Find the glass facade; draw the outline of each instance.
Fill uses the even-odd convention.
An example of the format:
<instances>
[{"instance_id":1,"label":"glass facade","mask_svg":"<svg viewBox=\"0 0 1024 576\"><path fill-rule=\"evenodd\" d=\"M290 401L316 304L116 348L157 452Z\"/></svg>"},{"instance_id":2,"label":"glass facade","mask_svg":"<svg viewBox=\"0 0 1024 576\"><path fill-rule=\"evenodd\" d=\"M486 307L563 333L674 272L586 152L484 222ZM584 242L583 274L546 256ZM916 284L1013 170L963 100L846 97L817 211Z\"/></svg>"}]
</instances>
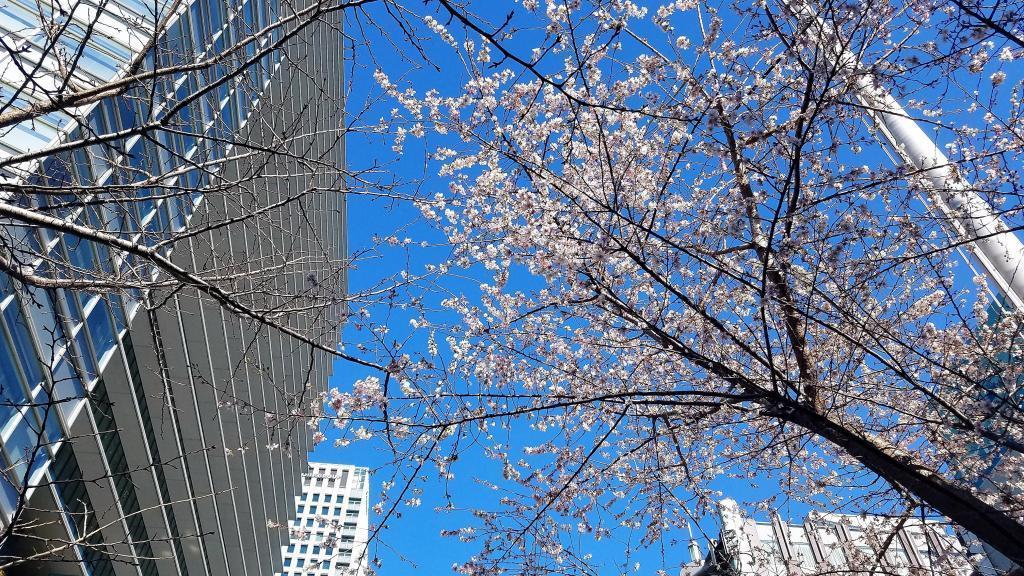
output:
<instances>
[{"instance_id":1,"label":"glass facade","mask_svg":"<svg viewBox=\"0 0 1024 576\"><path fill-rule=\"evenodd\" d=\"M0 50L0 115L52 102L56 94L85 91L133 74L146 79L125 83L110 95L69 110L58 110L0 128L0 201L58 219L68 226L33 227L15 219L0 219L1 254L24 273L90 283L113 277L158 278L156 269L128 251L118 251L70 231L78 224L141 246L154 247L189 227L209 202L208 188L237 163L239 137L269 101L308 133L340 124L341 62L329 59L341 51L340 19L322 27L311 26L302 38L310 46L318 36L322 46L293 53L292 60L306 64L301 76L290 75L278 14L279 0L195 0L183 3L127 1L61 6L16 0L0 5L0 35L17 49ZM138 576L162 574L226 574L247 545L262 543L254 560L267 566L279 561L280 536L254 528L287 514L274 498L291 502L303 460L255 450L231 463L208 454L209 446L268 447L275 443L271 433L233 412L211 413L201 393L184 386L211 383L244 335L244 327L215 316L203 317L203 331L193 330L184 314L141 313L146 294L138 289L43 287L28 285L0 270L0 528L16 520L23 500L52 499L63 512L68 535L84 540L73 548L82 574L122 574L109 558L127 552L101 544L100 537L123 538ZM297 374L276 335L251 345L272 374ZM272 385L259 372L226 379L267 404L280 401L261 388ZM328 85L336 106L315 117L307 103L320 94L295 79ZM343 163L341 136L329 142L311 142L314 152ZM208 377L192 379L214 334L227 353L207 357ZM343 199L326 197L311 208L343 213ZM94 510L117 509L121 522L109 530ZM101 492L96 475L104 476L111 503L94 507L91 500ZM317 356L315 377L323 387L331 361ZM17 557L16 543L0 542L0 557ZM80 439L83 425L95 433L95 447ZM194 354L187 364L166 354ZM285 194L302 179L280 183ZM309 442L299 438L294 444L300 452ZM169 242L159 254L174 256ZM342 235L343 221L329 223ZM88 448L90 460L75 454ZM247 528L246 535L225 534Z\"/></svg>"},{"instance_id":2,"label":"glass facade","mask_svg":"<svg viewBox=\"0 0 1024 576\"><path fill-rule=\"evenodd\" d=\"M175 130L157 132L155 137L133 136L112 142L110 146L53 155L33 164L34 171L6 176L57 186L68 183L102 186L132 185L144 175L170 173L187 164L214 164L208 171L217 173L218 164L231 150L232 135L247 119L256 97L268 84L282 53L273 50L245 69L240 82L224 82L221 68L160 78L163 90L138 85L124 94L102 100L85 113L86 125L75 127L69 117L56 116L51 124L34 119L0 134L6 152L15 153L82 141L86 131L102 134L130 131L143 122L156 122L172 108L181 106L171 123ZM6 334L0 340L0 359L4 408L0 413L5 469L14 471L5 478L9 490L33 483L33 477L25 474L31 459L35 475L45 470L60 441L38 455L25 451L41 434L57 441L81 410L87 390L91 390L114 353L118 336L139 309L139 300L83 291L28 289L0 272L0 309ZM174 66L211 57L274 20L279 2L197 0L169 24L165 33L142 58L146 68ZM149 245L159 240L163 230L183 227L204 198L199 192L152 199L146 196L103 203L65 215L70 222L80 221ZM57 262L67 262L85 279L94 270L138 271L135 261L113 257L106 247L69 233L55 234L51 230L22 228L12 235L26 253L45 246ZM95 84L118 73L111 63L129 64L129 46L93 34L81 71ZM5 33L17 32L40 51L46 48L43 34L26 25L35 9L14 1L0 8L0 25ZM171 191L175 186L200 191L210 175L207 171L189 170L161 185ZM113 13L129 22L153 11L144 3L122 2ZM62 200L43 195L22 194L14 198L28 207L42 209ZM52 391L61 418L40 406L24 409L30 396L37 405ZM275 37L269 34L245 48L249 56L270 44ZM13 509L0 499L0 518L9 522ZM186 100L209 86L210 92L190 102ZM1 90L11 93L17 88L6 84ZM23 140L31 133L34 141L31 146ZM46 260L37 259L35 266L47 266ZM90 67L98 58L107 64ZM74 33L61 38L73 43Z\"/></svg>"}]
</instances>

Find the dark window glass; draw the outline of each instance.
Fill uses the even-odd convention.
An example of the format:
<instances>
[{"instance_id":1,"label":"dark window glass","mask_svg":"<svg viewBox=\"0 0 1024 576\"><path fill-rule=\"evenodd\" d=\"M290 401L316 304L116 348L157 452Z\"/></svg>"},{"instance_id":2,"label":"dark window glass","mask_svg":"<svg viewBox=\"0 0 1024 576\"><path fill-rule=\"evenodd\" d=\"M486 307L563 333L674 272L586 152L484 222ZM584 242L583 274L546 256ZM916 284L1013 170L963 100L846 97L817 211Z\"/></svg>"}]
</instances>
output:
<instances>
[{"instance_id":1,"label":"dark window glass","mask_svg":"<svg viewBox=\"0 0 1024 576\"><path fill-rule=\"evenodd\" d=\"M55 398L59 401L72 398L84 398L84 392L80 380L69 359L65 357L56 364L53 370L54 394Z\"/></svg>"},{"instance_id":2,"label":"dark window glass","mask_svg":"<svg viewBox=\"0 0 1024 576\"><path fill-rule=\"evenodd\" d=\"M87 381L90 381L98 375L94 358L90 349L87 344L88 333L83 329L80 329L74 338L75 344L75 357L78 364L83 371Z\"/></svg>"},{"instance_id":3,"label":"dark window glass","mask_svg":"<svg viewBox=\"0 0 1024 576\"><path fill-rule=\"evenodd\" d=\"M25 321L15 300L10 303L4 311L4 317L21 367L27 379L30 388L41 382L43 378L42 369L37 356Z\"/></svg>"},{"instance_id":4,"label":"dark window glass","mask_svg":"<svg viewBox=\"0 0 1024 576\"><path fill-rule=\"evenodd\" d=\"M105 354L114 346L115 340L114 329L109 314L109 305L104 297L100 297L95 306L89 314L87 319L90 335L97 357L101 357Z\"/></svg>"},{"instance_id":5,"label":"dark window glass","mask_svg":"<svg viewBox=\"0 0 1024 576\"><path fill-rule=\"evenodd\" d=\"M2 330L0 330L0 427L2 427L12 418L18 407L24 404L25 397L18 373L17 366L19 361Z\"/></svg>"},{"instance_id":6,"label":"dark window glass","mask_svg":"<svg viewBox=\"0 0 1024 576\"><path fill-rule=\"evenodd\" d=\"M16 415L14 420L10 422L4 431L3 445L9 455L9 459L13 467L13 477L20 484L25 481L29 462L32 458L42 456L34 456L39 436L34 426L30 426L28 421L21 415Z\"/></svg>"}]
</instances>

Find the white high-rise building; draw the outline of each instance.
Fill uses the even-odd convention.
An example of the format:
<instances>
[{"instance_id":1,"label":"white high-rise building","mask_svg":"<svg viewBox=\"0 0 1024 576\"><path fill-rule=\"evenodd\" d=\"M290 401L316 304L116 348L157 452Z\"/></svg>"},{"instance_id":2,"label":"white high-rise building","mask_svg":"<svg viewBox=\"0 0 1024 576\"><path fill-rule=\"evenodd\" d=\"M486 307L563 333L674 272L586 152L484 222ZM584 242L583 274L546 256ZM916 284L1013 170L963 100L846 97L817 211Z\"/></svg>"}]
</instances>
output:
<instances>
[{"instance_id":1,"label":"white high-rise building","mask_svg":"<svg viewBox=\"0 0 1024 576\"><path fill-rule=\"evenodd\" d=\"M302 493L296 499L296 515L289 525L290 543L282 549L283 569L278 576L333 576L366 574L368 565L367 543L369 531L369 472L367 468L341 464L310 462L302 478Z\"/></svg>"}]
</instances>

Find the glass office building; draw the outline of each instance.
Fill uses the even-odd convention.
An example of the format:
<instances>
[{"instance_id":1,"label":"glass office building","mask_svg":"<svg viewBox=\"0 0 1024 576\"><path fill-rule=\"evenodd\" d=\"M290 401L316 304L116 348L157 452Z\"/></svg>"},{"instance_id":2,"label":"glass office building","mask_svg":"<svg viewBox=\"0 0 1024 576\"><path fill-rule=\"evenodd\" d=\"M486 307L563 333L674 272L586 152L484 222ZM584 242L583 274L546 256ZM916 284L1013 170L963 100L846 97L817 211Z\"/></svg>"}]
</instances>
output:
<instances>
[{"instance_id":1,"label":"glass office building","mask_svg":"<svg viewBox=\"0 0 1024 576\"><path fill-rule=\"evenodd\" d=\"M288 526L290 539L283 551L283 569L277 576L360 576L366 573L368 565L367 544L369 529L369 472L367 468L316 462L310 462L302 480L302 493L295 500L295 517Z\"/></svg>"},{"instance_id":2,"label":"glass office building","mask_svg":"<svg viewBox=\"0 0 1024 576\"><path fill-rule=\"evenodd\" d=\"M156 289L168 275L131 250L117 250L116 241L142 246L185 270L216 270L239 286L238 296L261 310L282 306L282 295L304 294L305 302L335 302L277 315L278 322L329 347L335 344L344 276L335 273L346 251L344 230L341 11L308 12L312 4L249 0L67 2L13 0L0 6L0 466L0 566L16 562L6 573L78 575L271 574L280 569L287 524L312 442L312 430L301 423L326 385L331 355L232 311L197 289ZM116 242L102 242L78 229L104 233Z\"/></svg>"}]
</instances>

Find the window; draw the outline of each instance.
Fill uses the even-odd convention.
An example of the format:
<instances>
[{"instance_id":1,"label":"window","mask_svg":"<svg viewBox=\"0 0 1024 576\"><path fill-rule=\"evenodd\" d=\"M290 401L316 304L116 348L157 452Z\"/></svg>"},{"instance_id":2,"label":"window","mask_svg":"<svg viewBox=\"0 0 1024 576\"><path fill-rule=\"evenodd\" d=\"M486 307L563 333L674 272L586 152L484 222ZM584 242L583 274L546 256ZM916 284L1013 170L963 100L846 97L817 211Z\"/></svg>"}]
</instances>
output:
<instances>
[{"instance_id":1,"label":"window","mask_svg":"<svg viewBox=\"0 0 1024 576\"><path fill-rule=\"evenodd\" d=\"M97 299L96 305L89 314L87 322L92 343L97 356L102 364L103 358L110 349L114 346L115 340L113 325L110 319L106 299L101 297Z\"/></svg>"},{"instance_id":2,"label":"window","mask_svg":"<svg viewBox=\"0 0 1024 576\"><path fill-rule=\"evenodd\" d=\"M289 567L291 564L291 558L289 557L285 557L283 562L283 566L285 567Z\"/></svg>"},{"instance_id":3,"label":"window","mask_svg":"<svg viewBox=\"0 0 1024 576\"><path fill-rule=\"evenodd\" d=\"M303 505L298 505L297 508L297 513L299 514L303 514L305 510L305 506Z\"/></svg>"},{"instance_id":4,"label":"window","mask_svg":"<svg viewBox=\"0 0 1024 576\"><path fill-rule=\"evenodd\" d=\"M312 496L311 501L314 502L318 502L319 500L320 494L316 493L315 492Z\"/></svg>"},{"instance_id":5,"label":"window","mask_svg":"<svg viewBox=\"0 0 1024 576\"><path fill-rule=\"evenodd\" d=\"M18 373L16 367L18 363L12 350L7 343L1 328L0 331L0 381L5 383L0 390L3 395L4 405L0 407L0 427L4 426L11 418L19 405L25 403L26 399L23 389L19 383ZM30 361L35 362L34 358Z\"/></svg>"},{"instance_id":6,"label":"window","mask_svg":"<svg viewBox=\"0 0 1024 576\"><path fill-rule=\"evenodd\" d=\"M784 557L782 544L775 530L775 526L771 523L762 523L758 522L755 527L758 544L753 549L753 561L758 568L757 573L769 576L785 576L787 571L785 567L786 558Z\"/></svg>"},{"instance_id":7,"label":"window","mask_svg":"<svg viewBox=\"0 0 1024 576\"><path fill-rule=\"evenodd\" d=\"M84 389L79 378L70 362L66 359L61 359L52 371L54 383L54 399L60 401L57 406L65 421L70 423L72 414L80 402L71 400L85 397Z\"/></svg>"},{"instance_id":8,"label":"window","mask_svg":"<svg viewBox=\"0 0 1024 576\"><path fill-rule=\"evenodd\" d=\"M296 567L301 568L305 565L305 559L301 558L300 558L297 560Z\"/></svg>"},{"instance_id":9,"label":"window","mask_svg":"<svg viewBox=\"0 0 1024 576\"><path fill-rule=\"evenodd\" d=\"M855 551L859 557L855 560L859 562L872 561L876 558L875 552L863 531L858 527L849 527L850 539L855 548Z\"/></svg>"},{"instance_id":10,"label":"window","mask_svg":"<svg viewBox=\"0 0 1024 576\"><path fill-rule=\"evenodd\" d=\"M773 526L770 524L766 524L758 523L756 528L757 530L757 535L762 548L770 552L774 555L781 554L781 549L775 535Z\"/></svg>"},{"instance_id":11,"label":"window","mask_svg":"<svg viewBox=\"0 0 1024 576\"><path fill-rule=\"evenodd\" d=\"M95 256L90 242L71 234L65 234L63 239L70 263L80 270L91 270L95 268L94 262ZM84 294L83 298L91 298L90 294Z\"/></svg>"},{"instance_id":12,"label":"window","mask_svg":"<svg viewBox=\"0 0 1024 576\"><path fill-rule=\"evenodd\" d=\"M333 488L335 485L336 479L332 477L328 479L328 487L329 487Z\"/></svg>"},{"instance_id":13,"label":"window","mask_svg":"<svg viewBox=\"0 0 1024 576\"><path fill-rule=\"evenodd\" d=\"M330 512L330 507L328 506L322 506L321 509L321 514L324 515L328 515Z\"/></svg>"},{"instance_id":14,"label":"window","mask_svg":"<svg viewBox=\"0 0 1024 576\"><path fill-rule=\"evenodd\" d=\"M815 537L819 544L824 561L837 568L841 568L846 566L846 557L840 543L839 528L834 524L825 524L815 526Z\"/></svg>"},{"instance_id":15,"label":"window","mask_svg":"<svg viewBox=\"0 0 1024 576\"><path fill-rule=\"evenodd\" d=\"M901 567L906 567L911 565L910 558L898 534L892 538L885 553L885 558L887 563L892 566Z\"/></svg>"},{"instance_id":16,"label":"window","mask_svg":"<svg viewBox=\"0 0 1024 576\"><path fill-rule=\"evenodd\" d=\"M16 477L20 480L24 477L28 469L28 465L31 455L30 447L34 446L39 437L29 425L24 415L18 413L7 425L9 430L4 430L4 439L9 458L12 462L16 473ZM41 464L45 462L47 458L39 458L37 463Z\"/></svg>"},{"instance_id":17,"label":"window","mask_svg":"<svg viewBox=\"0 0 1024 576\"><path fill-rule=\"evenodd\" d=\"M315 486L318 487L322 487L323 485L323 479L322 477L318 477L315 481Z\"/></svg>"},{"instance_id":18,"label":"window","mask_svg":"<svg viewBox=\"0 0 1024 576\"><path fill-rule=\"evenodd\" d=\"M74 337L75 352L74 356L82 370L83 375L86 379L90 383L97 375L97 367L94 359L87 344L88 336L86 330L82 327Z\"/></svg>"},{"instance_id":19,"label":"window","mask_svg":"<svg viewBox=\"0 0 1024 576\"><path fill-rule=\"evenodd\" d=\"M817 564L806 532L803 527L795 526L790 526L789 531L790 551L792 555L791 561L798 565L805 571L813 571Z\"/></svg>"},{"instance_id":20,"label":"window","mask_svg":"<svg viewBox=\"0 0 1024 576\"><path fill-rule=\"evenodd\" d=\"M316 555L320 555L321 554L321 550L320 546L313 546L312 550L312 554Z\"/></svg>"},{"instance_id":21,"label":"window","mask_svg":"<svg viewBox=\"0 0 1024 576\"><path fill-rule=\"evenodd\" d=\"M308 551L308 545L301 545L300 548L300 553L302 554L306 554Z\"/></svg>"},{"instance_id":22,"label":"window","mask_svg":"<svg viewBox=\"0 0 1024 576\"><path fill-rule=\"evenodd\" d=\"M314 519L310 518L306 520L306 527L312 527L314 524Z\"/></svg>"},{"instance_id":23,"label":"window","mask_svg":"<svg viewBox=\"0 0 1024 576\"><path fill-rule=\"evenodd\" d=\"M935 547L922 531L916 530L908 530L913 545L917 552L918 556L925 567L931 567L932 563L938 556L938 552Z\"/></svg>"},{"instance_id":24,"label":"window","mask_svg":"<svg viewBox=\"0 0 1024 576\"><path fill-rule=\"evenodd\" d=\"M324 497L324 502L326 503L330 503L332 500L332 495L330 494L326 494Z\"/></svg>"},{"instance_id":25,"label":"window","mask_svg":"<svg viewBox=\"0 0 1024 576\"><path fill-rule=\"evenodd\" d=\"M346 517L351 518L356 518L360 515L358 510L348 510L346 513Z\"/></svg>"},{"instance_id":26,"label":"window","mask_svg":"<svg viewBox=\"0 0 1024 576\"><path fill-rule=\"evenodd\" d=\"M334 516L336 517L340 517L342 513L342 509L340 508L335 508L334 511Z\"/></svg>"},{"instance_id":27,"label":"window","mask_svg":"<svg viewBox=\"0 0 1024 576\"><path fill-rule=\"evenodd\" d=\"M6 324L9 329L14 352L20 360L19 365L24 371L30 388L42 381L43 375L41 366L32 343L32 339L28 331L27 323L22 315L16 299L8 303L3 313ZM26 399L23 392L18 400L22 401ZM12 389L10 393L18 393Z\"/></svg>"},{"instance_id":28,"label":"window","mask_svg":"<svg viewBox=\"0 0 1024 576\"><path fill-rule=\"evenodd\" d=\"M295 550L295 546L296 545L292 544L288 546L287 551L289 553L294 553Z\"/></svg>"}]
</instances>

